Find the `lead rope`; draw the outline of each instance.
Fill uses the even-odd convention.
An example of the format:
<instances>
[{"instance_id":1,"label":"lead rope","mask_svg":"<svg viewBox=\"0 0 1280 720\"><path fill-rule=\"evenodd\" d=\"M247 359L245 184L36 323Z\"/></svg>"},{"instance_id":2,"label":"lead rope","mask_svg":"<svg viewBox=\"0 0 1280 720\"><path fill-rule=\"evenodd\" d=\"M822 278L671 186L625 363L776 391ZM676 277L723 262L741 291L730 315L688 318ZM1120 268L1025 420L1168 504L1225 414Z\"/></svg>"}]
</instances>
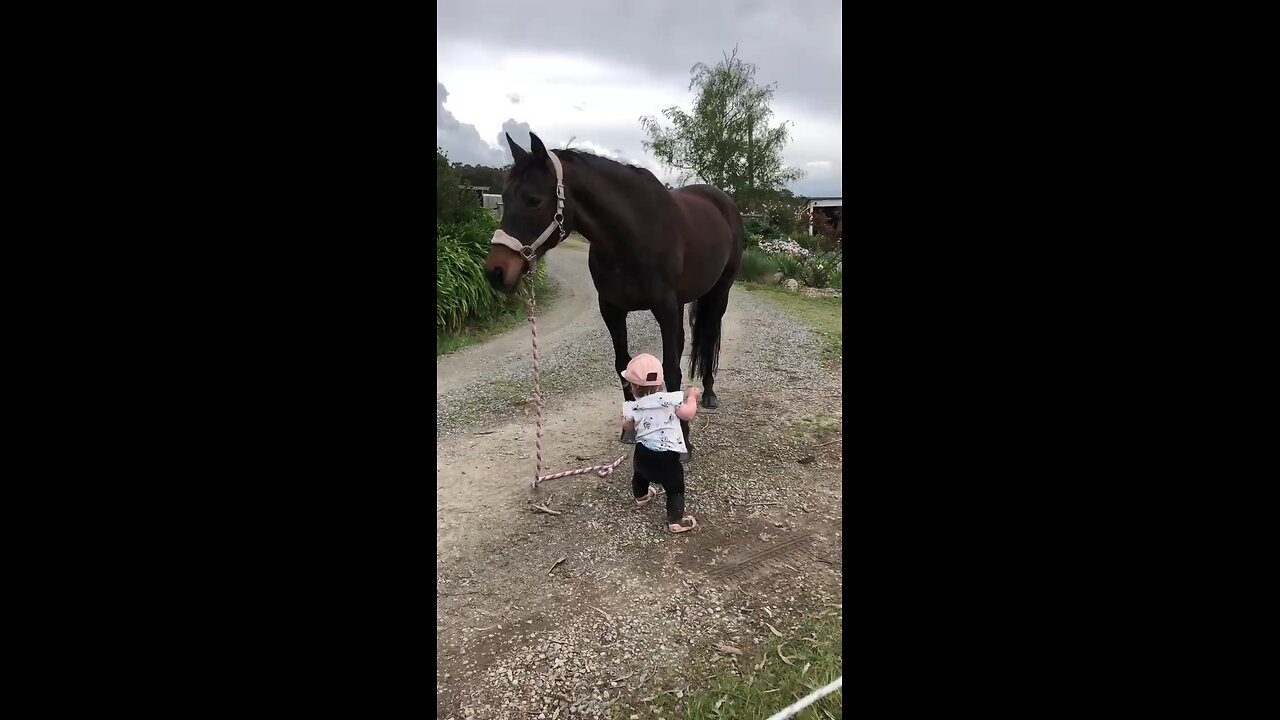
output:
<instances>
[{"instance_id":1,"label":"lead rope","mask_svg":"<svg viewBox=\"0 0 1280 720\"><path fill-rule=\"evenodd\" d=\"M601 477L608 477L625 457L625 453L612 463L583 468L542 476L542 447L543 429L539 366L540 362L536 322L536 298L532 278L529 285L529 301L528 306L532 337L535 403L537 420L535 446L537 467L532 485L536 489L539 483L549 480L595 472Z\"/></svg>"}]
</instances>

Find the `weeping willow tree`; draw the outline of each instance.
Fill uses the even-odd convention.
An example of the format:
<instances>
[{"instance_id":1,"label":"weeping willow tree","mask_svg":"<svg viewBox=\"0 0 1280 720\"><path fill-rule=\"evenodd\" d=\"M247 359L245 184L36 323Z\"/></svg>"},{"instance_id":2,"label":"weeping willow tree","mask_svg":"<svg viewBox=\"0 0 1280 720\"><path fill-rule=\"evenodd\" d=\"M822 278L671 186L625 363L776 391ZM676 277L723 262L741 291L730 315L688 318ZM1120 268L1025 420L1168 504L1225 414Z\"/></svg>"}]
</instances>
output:
<instances>
[{"instance_id":1,"label":"weeping willow tree","mask_svg":"<svg viewBox=\"0 0 1280 720\"><path fill-rule=\"evenodd\" d=\"M771 127L773 114L770 105L777 83L760 85L755 79L756 66L738 58L736 48L713 67L701 62L691 68L690 90L696 90L692 112L673 106L661 112L667 124L652 116L641 117L640 122L649 138L642 144L666 167L678 171L682 182L697 180L714 185L733 195L740 205L748 206L775 196L788 183L804 177L803 171L785 166L782 161L782 150L789 138L786 121Z\"/></svg>"}]
</instances>

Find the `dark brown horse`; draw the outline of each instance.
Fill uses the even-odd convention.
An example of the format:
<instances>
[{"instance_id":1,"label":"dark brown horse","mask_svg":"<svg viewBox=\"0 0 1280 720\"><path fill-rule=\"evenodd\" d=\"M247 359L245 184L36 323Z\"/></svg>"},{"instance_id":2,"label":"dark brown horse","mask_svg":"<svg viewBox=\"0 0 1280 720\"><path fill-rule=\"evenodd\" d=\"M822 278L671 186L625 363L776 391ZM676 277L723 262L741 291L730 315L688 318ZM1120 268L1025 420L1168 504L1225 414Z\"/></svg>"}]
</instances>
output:
<instances>
[{"instance_id":1,"label":"dark brown horse","mask_svg":"<svg viewBox=\"0 0 1280 720\"><path fill-rule=\"evenodd\" d=\"M683 307L691 302L690 376L702 371L704 407L718 407L714 387L723 318L732 284L737 275L743 252L743 223L735 202L725 192L706 184L669 190L649 171L578 151L557 150L550 154L538 137L531 134L531 152L527 152L507 136L515 162L503 191L504 215L486 263L486 273L495 290L513 293L523 273L570 232L578 232L590 241L588 265L599 297L600 312L613 340L616 371L622 372L631 358L628 347L626 317L629 312L651 310L661 330L663 368L667 391L677 391L683 383L679 362L684 346ZM621 377L624 399L634 399ZM688 441L688 422L681 424Z\"/></svg>"}]
</instances>

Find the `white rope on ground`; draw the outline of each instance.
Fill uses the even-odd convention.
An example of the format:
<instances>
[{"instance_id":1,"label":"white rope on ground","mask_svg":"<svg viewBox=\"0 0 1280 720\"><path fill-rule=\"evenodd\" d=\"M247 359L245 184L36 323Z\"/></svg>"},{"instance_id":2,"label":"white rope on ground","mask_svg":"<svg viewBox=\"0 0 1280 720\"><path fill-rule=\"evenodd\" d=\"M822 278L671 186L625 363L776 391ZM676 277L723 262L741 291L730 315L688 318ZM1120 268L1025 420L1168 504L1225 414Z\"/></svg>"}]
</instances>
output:
<instances>
[{"instance_id":1,"label":"white rope on ground","mask_svg":"<svg viewBox=\"0 0 1280 720\"><path fill-rule=\"evenodd\" d=\"M549 480L595 472L601 477L608 477L625 457L625 453L612 463L576 469L548 475L541 475L543 426L539 368L540 362L536 321L536 304L534 283L530 280L528 307L532 338L532 347L534 378L534 390L537 419L535 444L536 458L536 469L532 485L536 489L540 483Z\"/></svg>"},{"instance_id":2,"label":"white rope on ground","mask_svg":"<svg viewBox=\"0 0 1280 720\"><path fill-rule=\"evenodd\" d=\"M799 701L777 713L769 717L768 720L784 720L793 716L813 703L842 686L842 676L827 685L815 691Z\"/></svg>"}]
</instances>

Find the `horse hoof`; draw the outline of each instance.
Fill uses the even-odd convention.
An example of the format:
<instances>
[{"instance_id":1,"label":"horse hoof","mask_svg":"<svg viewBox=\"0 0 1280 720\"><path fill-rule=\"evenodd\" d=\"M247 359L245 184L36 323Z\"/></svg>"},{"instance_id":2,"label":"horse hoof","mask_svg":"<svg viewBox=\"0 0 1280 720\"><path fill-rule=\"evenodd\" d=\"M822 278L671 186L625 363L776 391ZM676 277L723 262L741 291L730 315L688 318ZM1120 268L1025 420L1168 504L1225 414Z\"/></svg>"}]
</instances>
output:
<instances>
[{"instance_id":1,"label":"horse hoof","mask_svg":"<svg viewBox=\"0 0 1280 720\"><path fill-rule=\"evenodd\" d=\"M713 394L706 394L702 396L702 406L709 409L715 409L719 405L717 397Z\"/></svg>"}]
</instances>

